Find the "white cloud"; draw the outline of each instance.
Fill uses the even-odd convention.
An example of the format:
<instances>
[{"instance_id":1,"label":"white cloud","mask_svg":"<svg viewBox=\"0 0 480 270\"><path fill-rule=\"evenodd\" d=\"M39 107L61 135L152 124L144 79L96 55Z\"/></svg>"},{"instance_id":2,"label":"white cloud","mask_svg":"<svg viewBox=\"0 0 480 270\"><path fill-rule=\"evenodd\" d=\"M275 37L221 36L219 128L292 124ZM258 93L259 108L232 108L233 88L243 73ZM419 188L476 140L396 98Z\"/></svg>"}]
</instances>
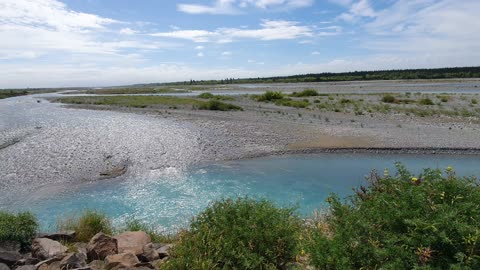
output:
<instances>
[{"instance_id":1,"label":"white cloud","mask_svg":"<svg viewBox=\"0 0 480 270\"><path fill-rule=\"evenodd\" d=\"M198 57L203 57L204 55L204 53L202 52L200 52L198 53L197 54Z\"/></svg>"},{"instance_id":2,"label":"white cloud","mask_svg":"<svg viewBox=\"0 0 480 270\"><path fill-rule=\"evenodd\" d=\"M475 0L467 0L463 1L447 0L437 1L433 4L432 0L426 0L412 1L400 0L390 7L379 12L375 20L367 24L366 29L372 36L364 43L367 47L378 51L388 51L407 52L444 56L448 55L461 54L465 56L472 55L480 48L480 36L477 31L480 27L480 21L477 16L480 12L480 2Z\"/></svg>"},{"instance_id":3,"label":"white cloud","mask_svg":"<svg viewBox=\"0 0 480 270\"><path fill-rule=\"evenodd\" d=\"M369 17L371 18L376 16L376 12L374 10L371 6L369 0L360 0L356 2L351 4L350 7L349 11L338 16L337 18L348 22L353 22L360 18L365 17Z\"/></svg>"},{"instance_id":4,"label":"white cloud","mask_svg":"<svg viewBox=\"0 0 480 270\"><path fill-rule=\"evenodd\" d=\"M57 56L61 53L104 54L118 55L125 49L129 48L144 49L156 49L169 45L164 42L145 42L124 40L116 38L109 41L104 37L104 33L114 33L109 27L120 22L115 20L98 16L94 14L82 13L71 10L64 4L56 0L40 0L36 1L22 0L0 0L0 36L2 40L0 44L0 54L2 58L15 59L33 58L50 54ZM119 32L133 32L128 28L124 28Z\"/></svg>"},{"instance_id":5,"label":"white cloud","mask_svg":"<svg viewBox=\"0 0 480 270\"><path fill-rule=\"evenodd\" d=\"M321 52L315 51L310 54L314 55L320 55L320 53Z\"/></svg>"},{"instance_id":6,"label":"white cloud","mask_svg":"<svg viewBox=\"0 0 480 270\"><path fill-rule=\"evenodd\" d=\"M242 9L250 7L265 9L275 8L277 9L284 10L307 7L313 5L314 0L215 0L212 5L194 4L178 4L177 9L178 11L190 14L212 14L216 15L220 14L227 15L233 15L242 13Z\"/></svg>"},{"instance_id":7,"label":"white cloud","mask_svg":"<svg viewBox=\"0 0 480 270\"><path fill-rule=\"evenodd\" d=\"M196 45L195 50L202 50L206 48L203 46L197 46Z\"/></svg>"},{"instance_id":8,"label":"white cloud","mask_svg":"<svg viewBox=\"0 0 480 270\"><path fill-rule=\"evenodd\" d=\"M236 8L232 5L237 1L235 0L217 0L214 5L211 6L195 4L178 4L177 7L178 11L191 14L237 14L238 12Z\"/></svg>"},{"instance_id":9,"label":"white cloud","mask_svg":"<svg viewBox=\"0 0 480 270\"><path fill-rule=\"evenodd\" d=\"M299 23L290 21L278 21L264 20L261 24L261 28L257 29L231 28L219 28L214 31L198 30L183 30L168 32L164 32L151 34L152 36L182 39L186 39L196 42L209 42L226 43L231 42L235 39L255 39L268 41L271 40L284 40L295 39L305 37L310 37L314 36L313 30L308 26L300 25Z\"/></svg>"},{"instance_id":10,"label":"white cloud","mask_svg":"<svg viewBox=\"0 0 480 270\"><path fill-rule=\"evenodd\" d=\"M204 30L177 30L179 31L165 32L151 34L151 36L160 37L174 38L181 39L185 39L190 40L196 42L206 42L210 41L210 39L216 36L218 36L218 32L212 32Z\"/></svg>"},{"instance_id":11,"label":"white cloud","mask_svg":"<svg viewBox=\"0 0 480 270\"><path fill-rule=\"evenodd\" d=\"M232 52L228 51L224 51L224 53L223 51L221 55L224 56L231 56L232 54Z\"/></svg>"},{"instance_id":12,"label":"white cloud","mask_svg":"<svg viewBox=\"0 0 480 270\"><path fill-rule=\"evenodd\" d=\"M119 32L121 33L119 34L129 35L133 35L138 33L138 32L130 28L122 28Z\"/></svg>"}]
</instances>

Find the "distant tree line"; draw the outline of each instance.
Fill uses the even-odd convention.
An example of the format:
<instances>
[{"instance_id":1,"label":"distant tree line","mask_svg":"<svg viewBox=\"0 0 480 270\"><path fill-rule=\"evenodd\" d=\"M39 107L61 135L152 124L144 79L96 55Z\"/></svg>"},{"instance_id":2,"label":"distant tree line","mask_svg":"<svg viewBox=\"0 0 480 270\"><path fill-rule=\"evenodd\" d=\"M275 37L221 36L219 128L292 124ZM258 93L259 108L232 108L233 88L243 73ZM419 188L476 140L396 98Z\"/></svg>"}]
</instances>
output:
<instances>
[{"instance_id":1,"label":"distant tree line","mask_svg":"<svg viewBox=\"0 0 480 270\"><path fill-rule=\"evenodd\" d=\"M187 81L161 84L156 85L198 85L221 84L235 84L258 83L287 83L310 82L323 82L346 81L360 81L383 80L395 80L418 79L438 79L461 78L480 78L480 67L457 67L453 68L419 69L391 70L365 71L360 71L336 73L324 72L326 73L307 74L288 76L281 76L262 78L228 78L220 80L191 80Z\"/></svg>"}]
</instances>

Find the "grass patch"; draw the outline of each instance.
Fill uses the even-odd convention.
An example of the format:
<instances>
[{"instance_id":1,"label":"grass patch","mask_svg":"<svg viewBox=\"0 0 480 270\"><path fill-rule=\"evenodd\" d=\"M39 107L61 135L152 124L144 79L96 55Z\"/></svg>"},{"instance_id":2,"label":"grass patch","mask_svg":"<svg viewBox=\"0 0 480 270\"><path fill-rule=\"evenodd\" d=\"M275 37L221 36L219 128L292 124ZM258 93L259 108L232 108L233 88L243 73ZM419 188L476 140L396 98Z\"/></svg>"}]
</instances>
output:
<instances>
[{"instance_id":1,"label":"grass patch","mask_svg":"<svg viewBox=\"0 0 480 270\"><path fill-rule=\"evenodd\" d=\"M82 92L88 94L108 94L112 95L117 94L152 94L173 93L182 93L189 92L189 91L181 89L177 89L166 87L127 87L123 88L119 87L121 88L112 88L92 89L80 92Z\"/></svg>"},{"instance_id":2,"label":"grass patch","mask_svg":"<svg viewBox=\"0 0 480 270\"><path fill-rule=\"evenodd\" d=\"M220 95L213 95L212 93L206 92L199 95L198 94L198 98L205 99L225 100L234 100L234 98L230 96Z\"/></svg>"},{"instance_id":3,"label":"grass patch","mask_svg":"<svg viewBox=\"0 0 480 270\"><path fill-rule=\"evenodd\" d=\"M107 234L112 234L114 230L109 219L107 218L105 214L92 210L87 210L78 216L75 215L61 219L57 223L57 228L59 231L72 230L76 231L76 241L84 242L88 242L94 235L100 232Z\"/></svg>"},{"instance_id":4,"label":"grass patch","mask_svg":"<svg viewBox=\"0 0 480 270\"><path fill-rule=\"evenodd\" d=\"M221 102L217 100L209 100L209 101L202 104L199 107L200 110L204 110L221 111L243 111L243 108L239 106L227 103Z\"/></svg>"},{"instance_id":5,"label":"grass patch","mask_svg":"<svg viewBox=\"0 0 480 270\"><path fill-rule=\"evenodd\" d=\"M27 95L29 94L29 92L25 90L7 90L9 91L0 90L0 99L10 98L13 97Z\"/></svg>"},{"instance_id":6,"label":"grass patch","mask_svg":"<svg viewBox=\"0 0 480 270\"><path fill-rule=\"evenodd\" d=\"M79 104L102 105L129 107L144 108L150 106L156 105L177 106L183 105L184 106L200 106L204 102L190 98L185 98L166 96L112 96L110 97L71 97L59 98L55 100L57 101L69 104Z\"/></svg>"},{"instance_id":7,"label":"grass patch","mask_svg":"<svg viewBox=\"0 0 480 270\"><path fill-rule=\"evenodd\" d=\"M159 233L151 226L147 225L139 220L134 218L131 218L126 221L124 231L142 231L147 233L150 237L153 243L171 243L175 241L175 236L162 234L163 233Z\"/></svg>"},{"instance_id":8,"label":"grass patch","mask_svg":"<svg viewBox=\"0 0 480 270\"><path fill-rule=\"evenodd\" d=\"M263 200L259 201L246 198L240 198L236 200L229 199L218 201L212 204L192 221L189 229L183 233L173 251L173 256L165 265L165 269L285 269L286 264L295 260L296 251L301 225L300 219L294 214L294 208L277 208L270 202Z\"/></svg>"},{"instance_id":9,"label":"grass patch","mask_svg":"<svg viewBox=\"0 0 480 270\"><path fill-rule=\"evenodd\" d=\"M37 231L38 225L36 217L32 214L28 212L24 212L16 214L0 211L0 242L7 241L17 242L21 244L22 249L29 244L31 239Z\"/></svg>"},{"instance_id":10,"label":"grass patch","mask_svg":"<svg viewBox=\"0 0 480 270\"><path fill-rule=\"evenodd\" d=\"M434 102L429 98L422 98L424 99L420 99L418 103L422 105L434 105Z\"/></svg>"},{"instance_id":11,"label":"grass patch","mask_svg":"<svg viewBox=\"0 0 480 270\"><path fill-rule=\"evenodd\" d=\"M319 94L316 90L312 89L306 89L302 91L297 93L298 92L294 92L289 96L296 97L304 97L319 96Z\"/></svg>"},{"instance_id":12,"label":"grass patch","mask_svg":"<svg viewBox=\"0 0 480 270\"><path fill-rule=\"evenodd\" d=\"M265 102L274 101L279 100L285 98L285 96L282 92L278 92L268 91L267 92L261 95L255 95L254 98L255 100Z\"/></svg>"}]
</instances>

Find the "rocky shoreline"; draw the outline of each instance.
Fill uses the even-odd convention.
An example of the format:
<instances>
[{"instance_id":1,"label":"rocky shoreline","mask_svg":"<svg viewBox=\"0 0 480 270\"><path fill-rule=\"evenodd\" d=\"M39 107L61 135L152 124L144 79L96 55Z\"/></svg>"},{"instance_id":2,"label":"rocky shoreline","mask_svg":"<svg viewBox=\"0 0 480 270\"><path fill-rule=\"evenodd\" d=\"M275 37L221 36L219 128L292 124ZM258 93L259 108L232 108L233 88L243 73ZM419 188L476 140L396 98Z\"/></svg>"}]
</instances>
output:
<instances>
[{"instance_id":1,"label":"rocky shoreline","mask_svg":"<svg viewBox=\"0 0 480 270\"><path fill-rule=\"evenodd\" d=\"M146 232L140 231L127 231L114 236L110 236L103 233L99 233L92 237L88 243L78 242L74 242L76 231L67 231L50 234L39 234L32 240L30 244L22 247L16 243L0 243L0 270L68 270L72 269L85 270L99 270L136 269L140 270L157 269L168 260L170 250L173 246L172 244L160 243L153 243L150 237Z\"/></svg>"}]
</instances>

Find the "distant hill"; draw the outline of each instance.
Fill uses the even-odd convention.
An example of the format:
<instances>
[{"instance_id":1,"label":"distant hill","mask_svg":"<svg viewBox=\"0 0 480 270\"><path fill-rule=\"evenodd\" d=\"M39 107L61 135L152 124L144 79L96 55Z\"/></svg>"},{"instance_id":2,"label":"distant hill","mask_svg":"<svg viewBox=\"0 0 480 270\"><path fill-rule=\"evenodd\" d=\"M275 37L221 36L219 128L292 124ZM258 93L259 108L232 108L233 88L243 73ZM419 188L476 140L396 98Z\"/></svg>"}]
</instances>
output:
<instances>
[{"instance_id":1,"label":"distant hill","mask_svg":"<svg viewBox=\"0 0 480 270\"><path fill-rule=\"evenodd\" d=\"M456 67L453 68L419 69L391 70L361 71L334 73L327 72L325 73L307 74L288 76L281 76L261 78L237 78L239 79L230 78L219 80L194 80L179 82L147 84L140 84L134 86L149 86L172 85L195 85L218 84L234 84L257 83L287 83L310 82L322 82L345 81L361 81L384 80L428 79L440 79L463 78L480 78L480 67Z\"/></svg>"}]
</instances>

